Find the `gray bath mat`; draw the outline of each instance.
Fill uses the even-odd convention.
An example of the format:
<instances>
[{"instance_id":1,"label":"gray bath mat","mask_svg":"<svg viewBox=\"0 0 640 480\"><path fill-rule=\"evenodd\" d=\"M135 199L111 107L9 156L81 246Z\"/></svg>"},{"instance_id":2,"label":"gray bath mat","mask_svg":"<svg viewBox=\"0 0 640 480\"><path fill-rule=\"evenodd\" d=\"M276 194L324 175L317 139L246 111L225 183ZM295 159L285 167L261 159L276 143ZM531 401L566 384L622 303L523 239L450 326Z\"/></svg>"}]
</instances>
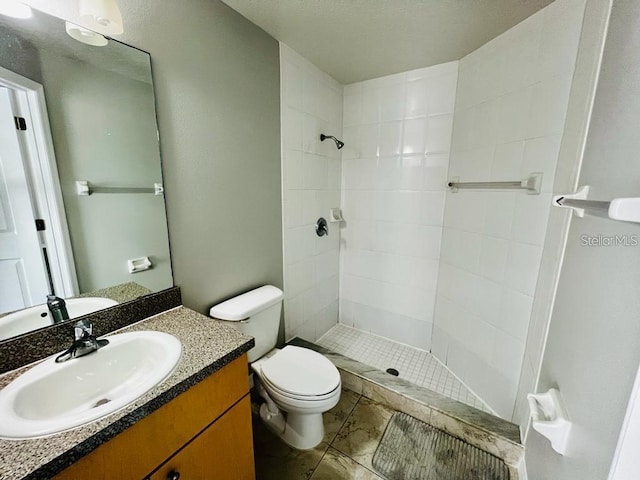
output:
<instances>
[{"instance_id":1,"label":"gray bath mat","mask_svg":"<svg viewBox=\"0 0 640 480\"><path fill-rule=\"evenodd\" d=\"M373 467L388 480L509 480L508 468L501 460L406 414L396 411L390 420L372 460Z\"/></svg>"}]
</instances>

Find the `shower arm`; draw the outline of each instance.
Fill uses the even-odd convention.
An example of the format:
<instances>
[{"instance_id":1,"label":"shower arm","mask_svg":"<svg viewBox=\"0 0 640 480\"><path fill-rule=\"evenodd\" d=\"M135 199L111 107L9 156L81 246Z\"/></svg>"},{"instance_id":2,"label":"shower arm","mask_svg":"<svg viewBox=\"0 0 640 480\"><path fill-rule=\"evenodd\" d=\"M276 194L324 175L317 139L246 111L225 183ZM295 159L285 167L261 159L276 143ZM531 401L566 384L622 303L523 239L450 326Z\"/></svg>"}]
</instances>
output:
<instances>
[{"instance_id":1,"label":"shower arm","mask_svg":"<svg viewBox=\"0 0 640 480\"><path fill-rule=\"evenodd\" d=\"M327 139L332 139L336 144L337 149L339 150L344 147L344 142L343 142L339 140L334 136L327 135L323 134L320 135L320 140L323 141Z\"/></svg>"}]
</instances>

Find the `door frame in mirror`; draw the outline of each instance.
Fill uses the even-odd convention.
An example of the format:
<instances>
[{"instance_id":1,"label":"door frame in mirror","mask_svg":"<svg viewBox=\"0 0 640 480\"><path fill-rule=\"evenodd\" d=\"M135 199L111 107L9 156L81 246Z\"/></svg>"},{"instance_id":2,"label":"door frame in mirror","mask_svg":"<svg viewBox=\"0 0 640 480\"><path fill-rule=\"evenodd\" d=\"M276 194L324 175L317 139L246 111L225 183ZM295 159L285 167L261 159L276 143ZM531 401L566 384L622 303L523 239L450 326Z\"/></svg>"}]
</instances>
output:
<instances>
[{"instance_id":1,"label":"door frame in mirror","mask_svg":"<svg viewBox=\"0 0 640 480\"><path fill-rule=\"evenodd\" d=\"M46 245L52 280L56 295L67 297L77 296L79 292L78 284L61 189L43 86L38 83L0 66L0 86L8 88L17 94L15 109L25 118L29 135L25 136L23 146L27 160L25 167L29 172L37 217L45 219L46 229L41 231L43 243Z\"/></svg>"}]
</instances>

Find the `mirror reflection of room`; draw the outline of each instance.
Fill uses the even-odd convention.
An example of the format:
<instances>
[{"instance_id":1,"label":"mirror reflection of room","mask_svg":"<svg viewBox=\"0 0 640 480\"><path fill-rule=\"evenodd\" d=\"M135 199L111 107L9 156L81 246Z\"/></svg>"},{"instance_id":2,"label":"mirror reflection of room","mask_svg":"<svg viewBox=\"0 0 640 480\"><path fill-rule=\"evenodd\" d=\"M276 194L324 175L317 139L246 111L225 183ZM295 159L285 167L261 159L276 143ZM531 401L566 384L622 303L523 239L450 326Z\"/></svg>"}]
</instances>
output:
<instances>
[{"instance_id":1,"label":"mirror reflection of room","mask_svg":"<svg viewBox=\"0 0 640 480\"><path fill-rule=\"evenodd\" d=\"M82 35L74 25L34 10L29 20L0 16L0 125L3 129L0 150L0 315L36 306L34 323L22 318L19 328L3 333L0 318L0 340L169 287L173 284L168 241L155 107L149 54L106 37Z\"/></svg>"}]
</instances>

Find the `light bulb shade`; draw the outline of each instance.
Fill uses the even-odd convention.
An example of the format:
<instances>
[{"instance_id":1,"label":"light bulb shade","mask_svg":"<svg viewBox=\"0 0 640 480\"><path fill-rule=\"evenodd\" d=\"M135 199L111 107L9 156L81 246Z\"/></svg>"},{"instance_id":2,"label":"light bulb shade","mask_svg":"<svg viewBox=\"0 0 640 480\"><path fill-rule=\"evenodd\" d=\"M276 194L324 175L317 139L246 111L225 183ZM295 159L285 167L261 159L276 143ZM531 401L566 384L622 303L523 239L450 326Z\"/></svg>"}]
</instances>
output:
<instances>
[{"instance_id":1,"label":"light bulb shade","mask_svg":"<svg viewBox=\"0 0 640 480\"><path fill-rule=\"evenodd\" d=\"M108 44L108 40L103 36L97 33L92 31L69 22L65 22L65 27L67 34L76 40L91 46L104 46Z\"/></svg>"},{"instance_id":2,"label":"light bulb shade","mask_svg":"<svg viewBox=\"0 0 640 480\"><path fill-rule=\"evenodd\" d=\"M25 19L30 18L33 14L31 7L27 5L11 0L0 0L0 14L8 16L15 18Z\"/></svg>"},{"instance_id":3,"label":"light bulb shade","mask_svg":"<svg viewBox=\"0 0 640 480\"><path fill-rule=\"evenodd\" d=\"M123 22L120 10L115 0L79 0L79 11L80 17L84 25L93 30L109 35L118 35L123 33Z\"/></svg>"}]
</instances>

